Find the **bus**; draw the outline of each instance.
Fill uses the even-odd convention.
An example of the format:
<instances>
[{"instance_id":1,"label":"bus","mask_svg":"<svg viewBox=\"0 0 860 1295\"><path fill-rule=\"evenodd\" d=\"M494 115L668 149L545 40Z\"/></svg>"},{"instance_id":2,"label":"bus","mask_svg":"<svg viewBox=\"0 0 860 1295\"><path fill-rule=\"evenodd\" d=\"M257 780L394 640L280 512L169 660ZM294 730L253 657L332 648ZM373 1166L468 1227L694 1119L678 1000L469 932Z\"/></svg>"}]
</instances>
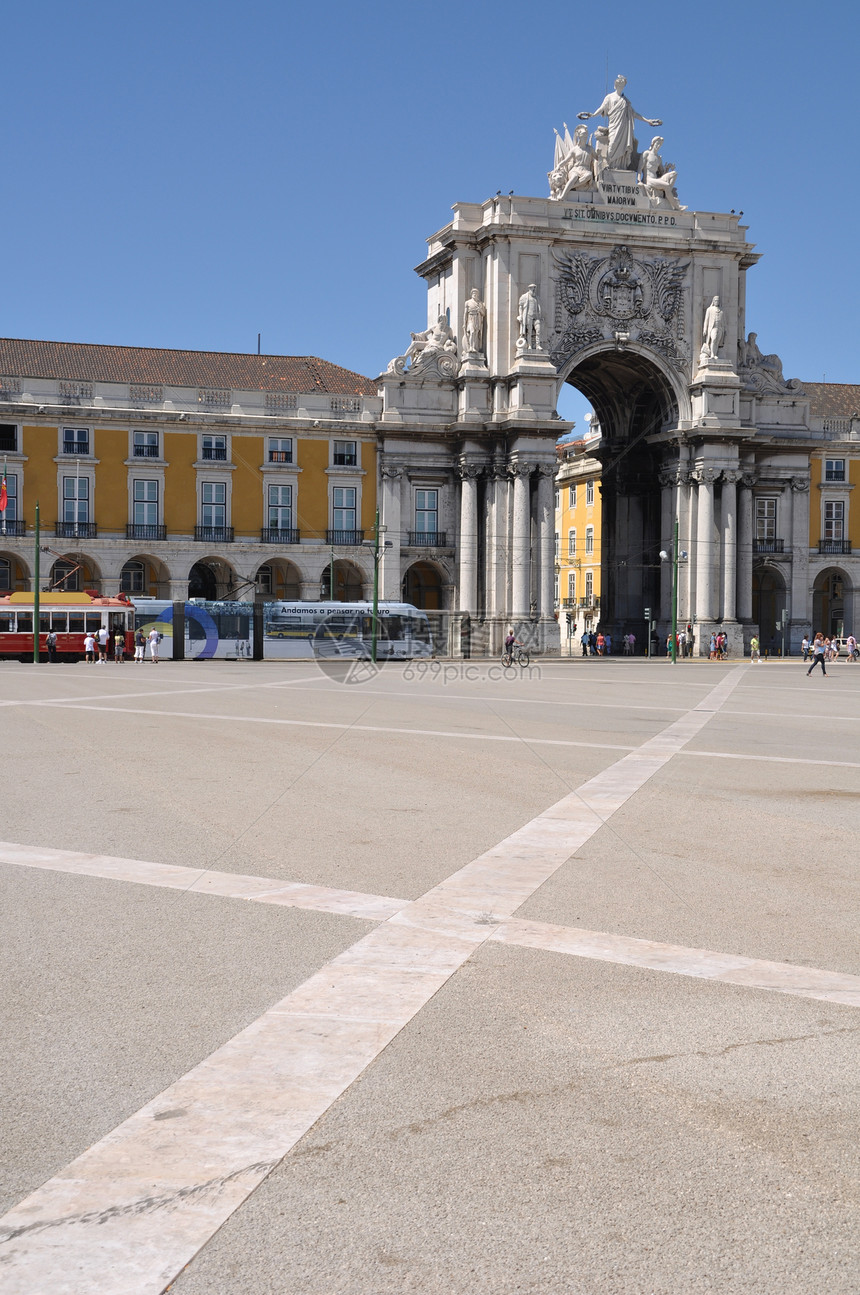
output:
<instances>
[{"instance_id":1,"label":"bus","mask_svg":"<svg viewBox=\"0 0 860 1295\"><path fill-rule=\"evenodd\" d=\"M57 634L56 656L58 661L77 661L83 659L85 635L106 628L111 636L111 652L115 633L124 632L126 654L133 653L133 625L134 609L130 601L122 594L116 597L101 597L95 590L81 592L46 591L39 594L39 645L40 659L47 659L46 635L52 630ZM32 592L15 592L0 597L0 659L14 659L32 663L34 652L34 596Z\"/></svg>"},{"instance_id":2,"label":"bus","mask_svg":"<svg viewBox=\"0 0 860 1295\"><path fill-rule=\"evenodd\" d=\"M369 659L372 649L372 621L373 605L370 601L350 602L307 602L298 600L263 604L264 658L352 657ZM432 643L429 620L425 612L409 604L383 601L378 603L377 638L377 660L385 660L432 656Z\"/></svg>"}]
</instances>

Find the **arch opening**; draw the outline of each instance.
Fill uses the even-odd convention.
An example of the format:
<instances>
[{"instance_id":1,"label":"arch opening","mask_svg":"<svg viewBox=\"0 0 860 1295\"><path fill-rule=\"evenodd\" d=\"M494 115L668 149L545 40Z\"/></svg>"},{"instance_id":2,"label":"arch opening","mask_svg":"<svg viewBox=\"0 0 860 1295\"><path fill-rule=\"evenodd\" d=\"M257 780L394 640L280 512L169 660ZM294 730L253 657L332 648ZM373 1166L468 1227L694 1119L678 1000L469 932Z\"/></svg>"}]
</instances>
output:
<instances>
[{"instance_id":1,"label":"arch opening","mask_svg":"<svg viewBox=\"0 0 860 1295\"><path fill-rule=\"evenodd\" d=\"M773 567L761 566L754 569L752 584L752 618L759 627L759 635L762 648L772 654L785 652L785 637L787 594L786 585L782 572Z\"/></svg>"},{"instance_id":2,"label":"arch opening","mask_svg":"<svg viewBox=\"0 0 860 1295\"><path fill-rule=\"evenodd\" d=\"M818 574L813 587L813 632L820 631L828 637L844 637L849 630L854 630L850 620L848 604L851 592L850 582L846 574L838 568L828 568Z\"/></svg>"},{"instance_id":3,"label":"arch opening","mask_svg":"<svg viewBox=\"0 0 860 1295\"><path fill-rule=\"evenodd\" d=\"M444 609L443 575L435 565L427 561L419 561L412 564L405 572L402 583L402 595L403 601L424 610L439 611Z\"/></svg>"},{"instance_id":4,"label":"arch opening","mask_svg":"<svg viewBox=\"0 0 860 1295\"><path fill-rule=\"evenodd\" d=\"M220 558L205 558L195 563L190 570L188 580L188 598L209 601L229 600L241 596L238 592L244 583L237 579L235 571L229 563Z\"/></svg>"},{"instance_id":5,"label":"arch opening","mask_svg":"<svg viewBox=\"0 0 860 1295\"><path fill-rule=\"evenodd\" d=\"M581 449L584 459L600 465L600 516L595 531L595 555L600 575L600 627L616 634L641 631L645 607L660 607L661 491L658 474L666 456L665 446L657 440L660 434L677 428L681 414L678 392L667 374L652 360L632 349L599 350L582 358L563 380L582 394L594 409L595 419ZM577 442L577 428L570 440Z\"/></svg>"},{"instance_id":6,"label":"arch opening","mask_svg":"<svg viewBox=\"0 0 860 1295\"><path fill-rule=\"evenodd\" d=\"M332 592L331 563L323 569L321 580L321 597L323 601L337 601L348 602L361 601L364 597L364 583L361 571L348 560L334 559L334 588Z\"/></svg>"}]
</instances>

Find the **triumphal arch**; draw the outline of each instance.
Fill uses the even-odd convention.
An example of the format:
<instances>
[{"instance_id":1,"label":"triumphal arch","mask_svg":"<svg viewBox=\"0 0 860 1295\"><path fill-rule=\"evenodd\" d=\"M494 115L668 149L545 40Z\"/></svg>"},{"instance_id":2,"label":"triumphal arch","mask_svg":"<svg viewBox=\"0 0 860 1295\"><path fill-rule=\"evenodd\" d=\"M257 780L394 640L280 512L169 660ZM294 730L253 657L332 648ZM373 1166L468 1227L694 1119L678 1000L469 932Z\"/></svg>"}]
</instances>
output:
<instances>
[{"instance_id":1,"label":"triumphal arch","mask_svg":"<svg viewBox=\"0 0 860 1295\"><path fill-rule=\"evenodd\" d=\"M496 651L509 622L549 652L559 645L554 603L556 441L568 428L555 412L562 383L571 382L589 399L599 420L601 438L593 451L602 464L601 624L618 635L634 629L641 642L645 606L655 609L663 634L669 625L672 567L659 554L670 551L676 518L680 535L679 620L693 622L700 647L717 625L725 629L736 652L753 631L753 489L765 480L790 511L791 563L783 575L793 591L791 640L808 630L809 453L808 402L798 381L785 381L778 356L762 354L746 320L746 274L759 258L738 214L690 211L680 202L678 172L663 156L662 122L636 112L621 76L596 110L579 112L580 125L557 132L546 196L497 195L482 203L456 203L451 222L430 238L428 256L416 269L427 283L428 319L381 376L382 511L389 543L383 562L385 596L398 597L405 573L418 562L437 570L451 617L451 650L476 642Z\"/></svg>"}]
</instances>

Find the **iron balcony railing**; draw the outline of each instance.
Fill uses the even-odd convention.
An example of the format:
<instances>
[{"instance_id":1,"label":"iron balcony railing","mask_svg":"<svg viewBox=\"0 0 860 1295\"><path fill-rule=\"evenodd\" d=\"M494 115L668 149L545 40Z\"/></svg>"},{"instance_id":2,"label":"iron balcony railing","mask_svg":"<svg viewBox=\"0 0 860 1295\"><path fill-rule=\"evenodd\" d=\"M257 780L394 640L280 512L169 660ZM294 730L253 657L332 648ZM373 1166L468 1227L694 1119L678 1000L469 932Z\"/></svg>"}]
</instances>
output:
<instances>
[{"instance_id":1,"label":"iron balcony railing","mask_svg":"<svg viewBox=\"0 0 860 1295\"><path fill-rule=\"evenodd\" d=\"M754 541L754 552L767 554L768 553L778 554L784 552L784 539L762 539L756 538Z\"/></svg>"},{"instance_id":2,"label":"iron balcony railing","mask_svg":"<svg viewBox=\"0 0 860 1295\"><path fill-rule=\"evenodd\" d=\"M818 550L820 554L850 555L852 552L852 544L850 540L836 539L819 539Z\"/></svg>"},{"instance_id":3,"label":"iron balcony railing","mask_svg":"<svg viewBox=\"0 0 860 1295\"><path fill-rule=\"evenodd\" d=\"M82 457L89 457L89 440L83 442L79 441L64 441L62 449L64 454Z\"/></svg>"},{"instance_id":4,"label":"iron balcony railing","mask_svg":"<svg viewBox=\"0 0 860 1295\"><path fill-rule=\"evenodd\" d=\"M202 460L219 461L226 461L227 457L227 452L226 447L203 447L202 452Z\"/></svg>"},{"instance_id":5,"label":"iron balcony railing","mask_svg":"<svg viewBox=\"0 0 860 1295\"><path fill-rule=\"evenodd\" d=\"M126 525L126 539L161 541L167 539L167 529L165 524L139 524L131 523Z\"/></svg>"},{"instance_id":6,"label":"iron balcony railing","mask_svg":"<svg viewBox=\"0 0 860 1295\"><path fill-rule=\"evenodd\" d=\"M264 527L261 531L261 542L285 545L296 545L300 543L300 530L291 528L269 527Z\"/></svg>"},{"instance_id":7,"label":"iron balcony railing","mask_svg":"<svg viewBox=\"0 0 860 1295\"><path fill-rule=\"evenodd\" d=\"M17 449L16 436L16 432L0 432L0 452L10 452L15 453Z\"/></svg>"},{"instance_id":8,"label":"iron balcony railing","mask_svg":"<svg viewBox=\"0 0 860 1295\"><path fill-rule=\"evenodd\" d=\"M447 543L447 533L439 531L408 531L408 542L409 546L418 547L446 547Z\"/></svg>"},{"instance_id":9,"label":"iron balcony railing","mask_svg":"<svg viewBox=\"0 0 860 1295\"><path fill-rule=\"evenodd\" d=\"M55 536L65 538L95 538L97 534L97 524L93 522L70 522L58 521L55 526Z\"/></svg>"},{"instance_id":10,"label":"iron balcony railing","mask_svg":"<svg viewBox=\"0 0 860 1295\"><path fill-rule=\"evenodd\" d=\"M358 545L364 542L364 530L339 530L333 529L326 532L326 543L330 545L341 545L345 546Z\"/></svg>"},{"instance_id":11,"label":"iron balcony railing","mask_svg":"<svg viewBox=\"0 0 860 1295\"><path fill-rule=\"evenodd\" d=\"M22 519L11 519L4 521L2 519L2 514L0 514L0 536L4 535L12 537L17 536L24 536L26 533L26 522Z\"/></svg>"},{"instance_id":12,"label":"iron balcony railing","mask_svg":"<svg viewBox=\"0 0 860 1295\"><path fill-rule=\"evenodd\" d=\"M234 528L226 526L205 526L199 525L195 527L194 539L198 541L203 541L213 543L232 543L234 539Z\"/></svg>"},{"instance_id":13,"label":"iron balcony railing","mask_svg":"<svg viewBox=\"0 0 860 1295\"><path fill-rule=\"evenodd\" d=\"M578 605L581 606L584 604L578 604L576 598L571 598L567 597L562 599L562 605L563 609L576 609Z\"/></svg>"},{"instance_id":14,"label":"iron balcony railing","mask_svg":"<svg viewBox=\"0 0 860 1295\"><path fill-rule=\"evenodd\" d=\"M137 444L133 446L133 457L158 458L159 454L159 449L158 445L139 445Z\"/></svg>"},{"instance_id":15,"label":"iron balcony railing","mask_svg":"<svg viewBox=\"0 0 860 1295\"><path fill-rule=\"evenodd\" d=\"M294 461L291 451L279 450L269 450L268 455L268 461L272 463L279 463L290 464Z\"/></svg>"}]
</instances>

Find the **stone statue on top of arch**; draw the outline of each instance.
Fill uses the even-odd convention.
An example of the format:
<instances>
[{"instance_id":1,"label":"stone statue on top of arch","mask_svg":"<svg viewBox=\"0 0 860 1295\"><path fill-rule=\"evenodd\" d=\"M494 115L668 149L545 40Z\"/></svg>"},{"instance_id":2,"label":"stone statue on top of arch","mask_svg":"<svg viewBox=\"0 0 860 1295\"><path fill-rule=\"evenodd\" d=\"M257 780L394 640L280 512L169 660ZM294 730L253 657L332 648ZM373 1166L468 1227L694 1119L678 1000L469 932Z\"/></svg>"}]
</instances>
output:
<instances>
[{"instance_id":1,"label":"stone statue on top of arch","mask_svg":"<svg viewBox=\"0 0 860 1295\"><path fill-rule=\"evenodd\" d=\"M624 171L636 170L638 165L638 145L635 135L635 122L639 120L655 128L662 125L662 119L649 119L637 112L625 94L627 79L622 75L618 75L614 84L614 91L606 95L601 104L594 112L579 112L578 118L584 121L597 116L607 117L608 123L608 143L606 160L609 169Z\"/></svg>"}]
</instances>

